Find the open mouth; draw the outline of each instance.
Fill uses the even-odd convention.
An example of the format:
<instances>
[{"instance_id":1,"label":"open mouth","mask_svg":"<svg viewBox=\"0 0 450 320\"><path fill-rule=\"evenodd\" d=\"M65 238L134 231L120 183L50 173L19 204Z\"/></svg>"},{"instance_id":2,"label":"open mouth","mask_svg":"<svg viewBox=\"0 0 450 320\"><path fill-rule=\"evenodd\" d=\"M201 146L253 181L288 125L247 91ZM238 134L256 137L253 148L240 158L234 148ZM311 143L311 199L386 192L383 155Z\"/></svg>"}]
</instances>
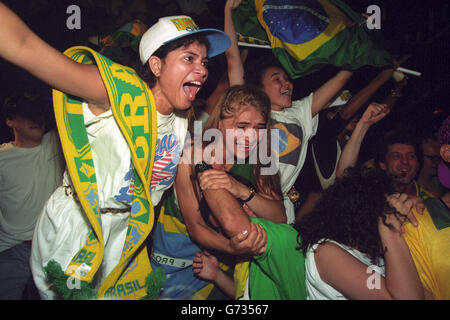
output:
<instances>
[{"instance_id":1,"label":"open mouth","mask_svg":"<svg viewBox=\"0 0 450 320\"><path fill-rule=\"evenodd\" d=\"M193 82L188 82L184 84L183 85L183 89L188 100L192 102L193 101L195 100L196 95L201 88L202 87L202 83L199 81L191 81Z\"/></svg>"},{"instance_id":2,"label":"open mouth","mask_svg":"<svg viewBox=\"0 0 450 320\"><path fill-rule=\"evenodd\" d=\"M256 141L255 143L250 143L246 142L248 143L237 143L237 146L240 150L249 151L253 150L256 146L257 145Z\"/></svg>"},{"instance_id":3,"label":"open mouth","mask_svg":"<svg viewBox=\"0 0 450 320\"><path fill-rule=\"evenodd\" d=\"M290 95L290 92L292 92L288 89L284 90L283 90L279 93L282 95Z\"/></svg>"},{"instance_id":4,"label":"open mouth","mask_svg":"<svg viewBox=\"0 0 450 320\"><path fill-rule=\"evenodd\" d=\"M398 176L402 178L405 178L410 174L411 170L409 169L401 169L399 172Z\"/></svg>"}]
</instances>

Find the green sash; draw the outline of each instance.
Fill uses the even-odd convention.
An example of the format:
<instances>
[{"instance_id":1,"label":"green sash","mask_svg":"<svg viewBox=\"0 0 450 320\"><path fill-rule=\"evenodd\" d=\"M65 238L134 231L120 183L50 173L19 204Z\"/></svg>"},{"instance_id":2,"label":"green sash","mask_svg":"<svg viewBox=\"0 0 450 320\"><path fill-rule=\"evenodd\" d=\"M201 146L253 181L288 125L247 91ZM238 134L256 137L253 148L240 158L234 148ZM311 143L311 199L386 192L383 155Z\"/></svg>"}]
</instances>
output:
<instances>
[{"instance_id":1,"label":"green sash","mask_svg":"<svg viewBox=\"0 0 450 320\"><path fill-rule=\"evenodd\" d=\"M120 261L100 286L96 296L102 298L138 299L147 295L146 280L151 271L145 240L154 226L154 211L149 190L156 146L156 111L154 99L151 91L146 84L138 77L133 69L115 63L87 47L73 47L63 53L78 63L97 65L106 88L114 117L130 149L134 174L134 190L127 233ZM84 246L73 258L65 272L66 276L74 277L84 282L91 283L102 262L104 251L98 194L98 190L92 153L85 126L81 101L54 89L53 100L57 125L69 173L76 193L89 222L91 229Z\"/></svg>"}]
</instances>

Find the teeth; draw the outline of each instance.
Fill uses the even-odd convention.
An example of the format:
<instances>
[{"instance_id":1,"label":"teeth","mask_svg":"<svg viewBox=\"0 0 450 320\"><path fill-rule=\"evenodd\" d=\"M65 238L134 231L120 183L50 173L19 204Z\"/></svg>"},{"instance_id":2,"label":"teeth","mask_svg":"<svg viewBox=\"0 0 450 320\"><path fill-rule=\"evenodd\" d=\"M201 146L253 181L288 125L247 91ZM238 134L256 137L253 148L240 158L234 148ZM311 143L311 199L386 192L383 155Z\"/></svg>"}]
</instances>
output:
<instances>
[{"instance_id":1,"label":"teeth","mask_svg":"<svg viewBox=\"0 0 450 320\"><path fill-rule=\"evenodd\" d=\"M193 81L190 83L196 85L201 86L202 85L201 82L197 81Z\"/></svg>"}]
</instances>

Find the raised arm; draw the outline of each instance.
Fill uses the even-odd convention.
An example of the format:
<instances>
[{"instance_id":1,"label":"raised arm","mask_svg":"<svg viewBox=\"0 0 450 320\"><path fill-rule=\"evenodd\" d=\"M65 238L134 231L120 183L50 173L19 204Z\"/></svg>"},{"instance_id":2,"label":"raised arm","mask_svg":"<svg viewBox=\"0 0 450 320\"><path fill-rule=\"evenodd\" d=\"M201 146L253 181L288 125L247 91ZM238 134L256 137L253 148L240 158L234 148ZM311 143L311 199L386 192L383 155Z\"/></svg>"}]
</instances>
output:
<instances>
[{"instance_id":1,"label":"raised arm","mask_svg":"<svg viewBox=\"0 0 450 320\"><path fill-rule=\"evenodd\" d=\"M393 73L393 68L389 69L384 69L362 89L355 94L347 104L347 105L340 110L339 113L342 119L348 120L354 116L358 111L383 84L388 80L389 80Z\"/></svg>"},{"instance_id":2,"label":"raised arm","mask_svg":"<svg viewBox=\"0 0 450 320\"><path fill-rule=\"evenodd\" d=\"M51 86L64 92L83 98L87 101L93 103L98 107L109 108L109 102L106 90L97 67L90 65L84 65L74 62L70 59L47 44L28 28L19 17L2 3L0 3L0 56L12 63L24 69Z\"/></svg>"},{"instance_id":3,"label":"raised arm","mask_svg":"<svg viewBox=\"0 0 450 320\"><path fill-rule=\"evenodd\" d=\"M351 77L353 73L350 71L344 70L340 70L335 76L330 79L319 88L314 93L312 101L312 115L313 117L323 109L334 96L338 93Z\"/></svg>"},{"instance_id":4,"label":"raised arm","mask_svg":"<svg viewBox=\"0 0 450 320\"><path fill-rule=\"evenodd\" d=\"M361 145L368 130L373 124L379 121L385 117L389 112L389 108L385 105L375 103L371 103L368 107L361 118L358 122L349 140L346 144L341 154L337 167L336 172L336 176L338 179L342 177L346 168L354 167L357 162Z\"/></svg>"},{"instance_id":5,"label":"raised arm","mask_svg":"<svg viewBox=\"0 0 450 320\"><path fill-rule=\"evenodd\" d=\"M244 68L242 59L239 51L237 38L233 20L232 17L232 11L237 7L238 7L242 0L227 0L225 5L224 14L224 30L227 34L231 40L231 44L229 49L225 53L227 62L228 76L230 86L244 84Z\"/></svg>"}]
</instances>

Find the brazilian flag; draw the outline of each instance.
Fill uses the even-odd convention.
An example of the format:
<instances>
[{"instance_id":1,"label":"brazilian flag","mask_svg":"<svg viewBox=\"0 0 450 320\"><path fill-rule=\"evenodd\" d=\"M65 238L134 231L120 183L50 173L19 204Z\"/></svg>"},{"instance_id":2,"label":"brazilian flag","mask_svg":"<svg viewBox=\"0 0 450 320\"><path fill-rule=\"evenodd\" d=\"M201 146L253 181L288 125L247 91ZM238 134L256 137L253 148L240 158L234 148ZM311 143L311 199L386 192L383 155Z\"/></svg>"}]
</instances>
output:
<instances>
[{"instance_id":1,"label":"brazilian flag","mask_svg":"<svg viewBox=\"0 0 450 320\"><path fill-rule=\"evenodd\" d=\"M365 19L340 0L244 0L233 14L233 18L239 42L263 45L268 44L291 78L295 79L314 72L329 64L346 69L354 70L366 65L379 67L392 64L392 59L389 53L381 47L374 30L369 30L366 26Z\"/></svg>"}]
</instances>

